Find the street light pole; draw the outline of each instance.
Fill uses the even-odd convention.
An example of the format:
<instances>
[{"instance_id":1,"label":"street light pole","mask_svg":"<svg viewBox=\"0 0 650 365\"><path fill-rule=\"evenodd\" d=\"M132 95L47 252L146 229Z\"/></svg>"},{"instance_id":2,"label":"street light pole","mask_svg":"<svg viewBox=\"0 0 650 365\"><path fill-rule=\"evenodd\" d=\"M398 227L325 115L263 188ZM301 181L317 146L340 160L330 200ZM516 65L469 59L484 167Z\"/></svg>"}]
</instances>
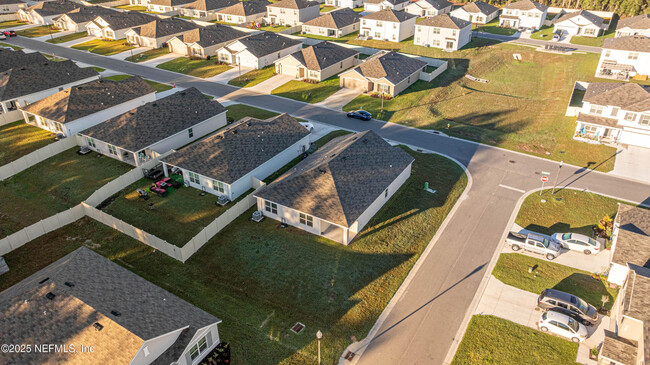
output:
<instances>
[{"instance_id":1,"label":"street light pole","mask_svg":"<svg viewBox=\"0 0 650 365\"><path fill-rule=\"evenodd\" d=\"M563 165L563 161L561 161L558 167L558 171L556 175L556 180L555 178L554 186L552 190L552 195L556 194L555 193L555 191L559 177L561 169Z\"/></svg>"},{"instance_id":2,"label":"street light pole","mask_svg":"<svg viewBox=\"0 0 650 365\"><path fill-rule=\"evenodd\" d=\"M318 340L318 364L320 365L321 363L321 347L320 342L322 338L323 335L321 331L319 329L316 334L316 336Z\"/></svg>"}]
</instances>

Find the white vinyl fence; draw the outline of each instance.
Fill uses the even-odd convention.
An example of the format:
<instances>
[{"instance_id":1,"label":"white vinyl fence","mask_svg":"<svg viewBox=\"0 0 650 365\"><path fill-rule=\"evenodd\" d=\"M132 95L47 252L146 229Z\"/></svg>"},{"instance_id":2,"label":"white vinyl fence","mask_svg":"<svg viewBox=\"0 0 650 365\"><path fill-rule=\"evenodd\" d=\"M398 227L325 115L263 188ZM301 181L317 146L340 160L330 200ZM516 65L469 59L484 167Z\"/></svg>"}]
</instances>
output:
<instances>
[{"instance_id":1,"label":"white vinyl fence","mask_svg":"<svg viewBox=\"0 0 650 365\"><path fill-rule=\"evenodd\" d=\"M77 136L66 138L45 146L1 167L0 165L0 181L6 179L55 155L78 145Z\"/></svg>"}]
</instances>

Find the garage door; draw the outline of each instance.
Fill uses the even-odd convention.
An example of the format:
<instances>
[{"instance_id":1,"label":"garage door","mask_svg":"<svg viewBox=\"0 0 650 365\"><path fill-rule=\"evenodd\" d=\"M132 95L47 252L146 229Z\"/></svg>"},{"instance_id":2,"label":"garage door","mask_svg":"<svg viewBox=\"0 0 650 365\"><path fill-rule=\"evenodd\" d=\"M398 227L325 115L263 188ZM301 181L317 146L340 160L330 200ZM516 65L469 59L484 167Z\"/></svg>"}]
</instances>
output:
<instances>
[{"instance_id":1,"label":"garage door","mask_svg":"<svg viewBox=\"0 0 650 365\"><path fill-rule=\"evenodd\" d=\"M278 64L279 69L280 68L279 73L283 75L287 75L293 77L299 77L298 74L298 69L297 67L284 64Z\"/></svg>"},{"instance_id":2,"label":"garage door","mask_svg":"<svg viewBox=\"0 0 650 365\"><path fill-rule=\"evenodd\" d=\"M94 28L90 28L89 31L91 36L100 37L101 37L101 30L99 29Z\"/></svg>"},{"instance_id":3,"label":"garage door","mask_svg":"<svg viewBox=\"0 0 650 365\"><path fill-rule=\"evenodd\" d=\"M242 66L246 67L257 68L258 64L257 63L257 59L252 57L245 57L239 56L239 61L241 65Z\"/></svg>"},{"instance_id":4,"label":"garage door","mask_svg":"<svg viewBox=\"0 0 650 365\"><path fill-rule=\"evenodd\" d=\"M363 91L367 91L368 83L367 81L358 80L349 78L343 78L343 83L342 87L344 87L350 89L358 90Z\"/></svg>"}]
</instances>

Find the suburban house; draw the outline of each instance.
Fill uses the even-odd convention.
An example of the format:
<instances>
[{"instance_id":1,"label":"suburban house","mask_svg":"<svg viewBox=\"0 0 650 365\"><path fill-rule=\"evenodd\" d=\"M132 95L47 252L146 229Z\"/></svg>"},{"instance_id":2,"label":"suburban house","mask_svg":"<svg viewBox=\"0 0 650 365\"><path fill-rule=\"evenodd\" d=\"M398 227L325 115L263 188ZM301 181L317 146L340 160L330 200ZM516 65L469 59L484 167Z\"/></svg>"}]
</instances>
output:
<instances>
[{"instance_id":1,"label":"suburban house","mask_svg":"<svg viewBox=\"0 0 650 365\"><path fill-rule=\"evenodd\" d=\"M190 17L201 18L205 20L210 20L215 19L220 20L217 15L217 12L240 2L238 0L197 0L177 8L179 14Z\"/></svg>"},{"instance_id":2,"label":"suburban house","mask_svg":"<svg viewBox=\"0 0 650 365\"><path fill-rule=\"evenodd\" d=\"M266 120L246 118L225 130L186 147L163 158L163 167L167 177L172 170L180 171L186 184L215 195L224 196L233 201L255 186L253 180L261 181L275 172L300 155L306 152L310 144L309 140L310 132L296 120L287 114L282 114Z\"/></svg>"},{"instance_id":3,"label":"suburban house","mask_svg":"<svg viewBox=\"0 0 650 365\"><path fill-rule=\"evenodd\" d=\"M363 0L325 0L325 5L327 6L331 6L339 8L348 8L352 9L360 7L362 7L364 2Z\"/></svg>"},{"instance_id":4,"label":"suburban house","mask_svg":"<svg viewBox=\"0 0 650 365\"><path fill-rule=\"evenodd\" d=\"M650 148L650 86L644 86L634 83L590 83L586 89L581 110L577 117L577 122L574 135L574 139L591 143L624 144Z\"/></svg>"},{"instance_id":5,"label":"suburban house","mask_svg":"<svg viewBox=\"0 0 650 365\"><path fill-rule=\"evenodd\" d=\"M87 7L80 7L58 17L53 20L53 24L59 29L65 31L80 32L87 31L87 26L92 23L95 18L102 15L114 14L116 11L111 9L99 6L89 6Z\"/></svg>"},{"instance_id":6,"label":"suburban house","mask_svg":"<svg viewBox=\"0 0 650 365\"><path fill-rule=\"evenodd\" d=\"M276 73L291 76L297 79L315 82L319 82L334 76L341 72L350 68L356 65L358 58L359 52L353 49L344 47L331 42L321 42L314 45L287 56L275 62Z\"/></svg>"},{"instance_id":7,"label":"suburban house","mask_svg":"<svg viewBox=\"0 0 650 365\"><path fill-rule=\"evenodd\" d=\"M611 311L611 316L615 323L616 332L606 331L604 343L599 355L600 364L612 364L634 365L647 363L650 359L650 308L648 301L650 294L650 210L623 204L619 204L619 209L617 213L612 234L611 263L608 280L612 284L619 285L620 289Z\"/></svg>"},{"instance_id":8,"label":"suburban house","mask_svg":"<svg viewBox=\"0 0 650 365\"><path fill-rule=\"evenodd\" d=\"M339 75L341 87L358 90L365 92L384 94L391 97L395 96L417 81L426 69L427 64L423 61L393 52L381 51L366 59L364 62L352 69L344 72Z\"/></svg>"},{"instance_id":9,"label":"suburban house","mask_svg":"<svg viewBox=\"0 0 650 365\"><path fill-rule=\"evenodd\" d=\"M599 17L588 11L582 10L565 14L559 18L554 23L554 33L562 32L564 34L591 37L598 37L606 27L604 24L604 19Z\"/></svg>"},{"instance_id":10,"label":"suburban house","mask_svg":"<svg viewBox=\"0 0 650 365\"><path fill-rule=\"evenodd\" d=\"M217 24L214 26L196 28L184 33L169 40L168 45L170 52L185 56L204 58L215 56L218 49L235 40L251 34L232 27Z\"/></svg>"},{"instance_id":11,"label":"suburban house","mask_svg":"<svg viewBox=\"0 0 650 365\"><path fill-rule=\"evenodd\" d=\"M151 15L135 11L126 11L124 12L117 12L99 16L93 20L94 21L86 26L89 35L111 40L125 39L125 33L132 28L148 23L158 18Z\"/></svg>"},{"instance_id":12,"label":"suburban house","mask_svg":"<svg viewBox=\"0 0 650 365\"><path fill-rule=\"evenodd\" d=\"M259 69L272 65L275 61L283 57L296 52L302 49L302 42L298 40L288 38L273 32L261 32L237 40L219 49L217 53L219 61L232 64Z\"/></svg>"},{"instance_id":13,"label":"suburban house","mask_svg":"<svg viewBox=\"0 0 650 365\"><path fill-rule=\"evenodd\" d=\"M479 0L479 1L467 3L463 6L456 9L451 12L451 16L468 21L475 24L487 24L498 16L500 9L494 6Z\"/></svg>"},{"instance_id":14,"label":"suburban house","mask_svg":"<svg viewBox=\"0 0 650 365\"><path fill-rule=\"evenodd\" d=\"M0 48L0 73L11 69L17 67L21 67L28 64L35 63L48 62L47 58L39 52L34 52L26 53L21 50L16 50L10 49Z\"/></svg>"},{"instance_id":15,"label":"suburban house","mask_svg":"<svg viewBox=\"0 0 650 365\"><path fill-rule=\"evenodd\" d=\"M359 133L346 135L334 139L303 160L275 181L263 187L254 194L257 199L257 208L265 216L346 245L350 243L372 218L409 178L414 158L398 147L393 147L372 131L367 131Z\"/></svg>"},{"instance_id":16,"label":"suburban house","mask_svg":"<svg viewBox=\"0 0 650 365\"><path fill-rule=\"evenodd\" d=\"M609 78L627 81L631 77L635 77L643 79L650 75L650 38L642 35L636 35L634 36L629 36L605 39L596 72L597 77Z\"/></svg>"},{"instance_id":17,"label":"suburban house","mask_svg":"<svg viewBox=\"0 0 650 365\"><path fill-rule=\"evenodd\" d=\"M72 86L85 83L99 78L99 74L92 67L80 68L71 60L57 62L49 61L35 62L17 66L0 73L0 105L1 111L0 118L6 122L16 121L22 118L22 113L19 109L31 103L35 102Z\"/></svg>"},{"instance_id":18,"label":"suburban house","mask_svg":"<svg viewBox=\"0 0 650 365\"><path fill-rule=\"evenodd\" d=\"M196 140L226 125L226 109L216 101L207 99L202 93L195 88L189 88L138 107L79 133L84 139L86 146L97 152L124 162L137 166L151 159Z\"/></svg>"},{"instance_id":19,"label":"suburban house","mask_svg":"<svg viewBox=\"0 0 650 365\"><path fill-rule=\"evenodd\" d=\"M499 21L499 26L513 28L541 29L546 18L548 6L536 2L531 0L522 0L510 3L504 6Z\"/></svg>"},{"instance_id":20,"label":"suburban house","mask_svg":"<svg viewBox=\"0 0 650 365\"><path fill-rule=\"evenodd\" d=\"M342 8L325 13L319 17L318 17L307 22L302 25L302 34L308 34L318 35L336 38L358 31L360 27L360 14L349 8Z\"/></svg>"},{"instance_id":21,"label":"suburban house","mask_svg":"<svg viewBox=\"0 0 650 365\"><path fill-rule=\"evenodd\" d=\"M44 364L48 363L85 364L171 364L186 365L197 364L220 343L218 327L220 320L104 257L83 246L0 293L0 321L3 325L0 338L4 342L18 341L48 344L65 342L66 351L41 351L19 352L3 354L4 362L8 364ZM92 351L82 346L93 346Z\"/></svg>"},{"instance_id":22,"label":"suburban house","mask_svg":"<svg viewBox=\"0 0 650 365\"><path fill-rule=\"evenodd\" d=\"M454 4L446 0L417 0L407 5L405 9L406 12L420 17L431 17L444 14L450 13Z\"/></svg>"},{"instance_id":23,"label":"suburban house","mask_svg":"<svg viewBox=\"0 0 650 365\"><path fill-rule=\"evenodd\" d=\"M19 10L27 8L27 3L21 0L0 0L0 16L1 14L6 21L9 18L18 19L18 15L17 13Z\"/></svg>"},{"instance_id":24,"label":"suburban house","mask_svg":"<svg viewBox=\"0 0 650 365\"><path fill-rule=\"evenodd\" d=\"M641 15L635 16L618 20L615 37L622 37L636 35L643 35L650 38L650 14L643 14Z\"/></svg>"},{"instance_id":25,"label":"suburban house","mask_svg":"<svg viewBox=\"0 0 650 365\"><path fill-rule=\"evenodd\" d=\"M317 1L301 0L282 0L268 5L267 7L266 21L272 24L291 26L299 25L320 16L320 5Z\"/></svg>"},{"instance_id":26,"label":"suburban house","mask_svg":"<svg viewBox=\"0 0 650 365\"><path fill-rule=\"evenodd\" d=\"M52 24L53 19L63 14L84 6L80 3L66 0L54 0L50 1L46 1L38 2L35 4L26 8L22 8L18 10L18 16L20 20L34 24Z\"/></svg>"},{"instance_id":27,"label":"suburban house","mask_svg":"<svg viewBox=\"0 0 650 365\"><path fill-rule=\"evenodd\" d=\"M415 25L417 16L401 11L396 11L389 9L385 9L366 15L361 18L361 23L360 36L370 39L382 40L386 41L399 42L414 35Z\"/></svg>"},{"instance_id":28,"label":"suburban house","mask_svg":"<svg viewBox=\"0 0 650 365\"><path fill-rule=\"evenodd\" d=\"M426 18L416 24L414 40L415 45L438 48L452 51L460 49L471 41L472 32L471 27L472 23L468 21L453 17L447 14Z\"/></svg>"},{"instance_id":29,"label":"suburban house","mask_svg":"<svg viewBox=\"0 0 650 365\"><path fill-rule=\"evenodd\" d=\"M169 18L158 18L148 23L132 28L125 33L127 42L133 45L145 47L160 48L165 43L172 38L180 35L192 30L199 28L198 24L178 18L173 17Z\"/></svg>"},{"instance_id":30,"label":"suburban house","mask_svg":"<svg viewBox=\"0 0 650 365\"><path fill-rule=\"evenodd\" d=\"M217 20L235 24L249 23L263 18L266 14L267 6L271 4L268 0L249 0L247 1L237 1L235 4L222 9L216 12L216 18Z\"/></svg>"},{"instance_id":31,"label":"suburban house","mask_svg":"<svg viewBox=\"0 0 650 365\"><path fill-rule=\"evenodd\" d=\"M404 10L410 2L410 0L365 0L363 6L364 4L364 12L376 12L387 9L394 10Z\"/></svg>"},{"instance_id":32,"label":"suburban house","mask_svg":"<svg viewBox=\"0 0 650 365\"><path fill-rule=\"evenodd\" d=\"M26 106L22 110L25 121L40 128L69 137L75 135L79 132L148 102L155 101L155 89L138 76L118 81L101 79L71 87Z\"/></svg>"},{"instance_id":33,"label":"suburban house","mask_svg":"<svg viewBox=\"0 0 650 365\"><path fill-rule=\"evenodd\" d=\"M165 13L171 12L179 8L183 8L186 5L193 1L191 0L148 0L147 7L148 11L156 12Z\"/></svg>"}]
</instances>

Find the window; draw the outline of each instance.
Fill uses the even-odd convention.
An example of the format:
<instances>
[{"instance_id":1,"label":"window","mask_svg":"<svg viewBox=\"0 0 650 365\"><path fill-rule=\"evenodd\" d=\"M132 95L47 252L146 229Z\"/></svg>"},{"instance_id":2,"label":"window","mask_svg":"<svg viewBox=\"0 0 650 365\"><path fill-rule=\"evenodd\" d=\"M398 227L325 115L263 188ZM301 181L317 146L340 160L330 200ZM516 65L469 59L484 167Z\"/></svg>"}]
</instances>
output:
<instances>
[{"instance_id":1,"label":"window","mask_svg":"<svg viewBox=\"0 0 650 365\"><path fill-rule=\"evenodd\" d=\"M432 46L440 46L440 40L433 40L432 44L434 45Z\"/></svg>"},{"instance_id":2,"label":"window","mask_svg":"<svg viewBox=\"0 0 650 365\"><path fill-rule=\"evenodd\" d=\"M105 33L107 38L113 39L114 37L114 33L112 31L108 30L107 29Z\"/></svg>"},{"instance_id":3,"label":"window","mask_svg":"<svg viewBox=\"0 0 650 365\"><path fill-rule=\"evenodd\" d=\"M378 92L379 92L383 94L385 93L389 93L390 89L389 85L385 84L378 84Z\"/></svg>"},{"instance_id":4,"label":"window","mask_svg":"<svg viewBox=\"0 0 650 365\"><path fill-rule=\"evenodd\" d=\"M415 40L415 44L419 44L420 43L420 39L416 37Z\"/></svg>"},{"instance_id":5,"label":"window","mask_svg":"<svg viewBox=\"0 0 650 365\"><path fill-rule=\"evenodd\" d=\"M269 201L265 201L265 211L269 212L273 214L277 214L278 213L277 208L277 204Z\"/></svg>"},{"instance_id":6,"label":"window","mask_svg":"<svg viewBox=\"0 0 650 365\"><path fill-rule=\"evenodd\" d=\"M440 34L440 28L433 28L433 34Z\"/></svg>"},{"instance_id":7,"label":"window","mask_svg":"<svg viewBox=\"0 0 650 365\"><path fill-rule=\"evenodd\" d=\"M611 52L610 50L606 50L605 53L605 57L610 57L611 53Z\"/></svg>"},{"instance_id":8,"label":"window","mask_svg":"<svg viewBox=\"0 0 650 365\"><path fill-rule=\"evenodd\" d=\"M381 38L381 33L379 32L375 32L375 36L373 37L377 38Z\"/></svg>"},{"instance_id":9,"label":"window","mask_svg":"<svg viewBox=\"0 0 650 365\"><path fill-rule=\"evenodd\" d=\"M319 75L318 71L310 70L308 72L308 78L311 79L317 80L319 79Z\"/></svg>"},{"instance_id":10,"label":"window","mask_svg":"<svg viewBox=\"0 0 650 365\"><path fill-rule=\"evenodd\" d=\"M637 52L630 52L628 55L628 59L631 60L637 60L639 55L639 53Z\"/></svg>"},{"instance_id":11,"label":"window","mask_svg":"<svg viewBox=\"0 0 650 365\"><path fill-rule=\"evenodd\" d=\"M394 33L392 36L392 40L395 41L396 40L396 36Z\"/></svg>"},{"instance_id":12,"label":"window","mask_svg":"<svg viewBox=\"0 0 650 365\"><path fill-rule=\"evenodd\" d=\"M583 127L586 133L590 134L594 134L598 131L598 127L597 126L589 125L584 125Z\"/></svg>"},{"instance_id":13,"label":"window","mask_svg":"<svg viewBox=\"0 0 650 365\"><path fill-rule=\"evenodd\" d=\"M644 114L642 115L641 116L639 122L640 125L650 125L650 115L648 114Z\"/></svg>"},{"instance_id":14,"label":"window","mask_svg":"<svg viewBox=\"0 0 650 365\"><path fill-rule=\"evenodd\" d=\"M188 134L189 138L193 138L194 134L193 132L193 128L189 128L188 130Z\"/></svg>"},{"instance_id":15,"label":"window","mask_svg":"<svg viewBox=\"0 0 650 365\"><path fill-rule=\"evenodd\" d=\"M313 217L302 213L299 214L300 224L302 224L311 227L313 227Z\"/></svg>"},{"instance_id":16,"label":"window","mask_svg":"<svg viewBox=\"0 0 650 365\"><path fill-rule=\"evenodd\" d=\"M110 154L117 155L117 151L115 146L109 144L108 146L108 150Z\"/></svg>"},{"instance_id":17,"label":"window","mask_svg":"<svg viewBox=\"0 0 650 365\"><path fill-rule=\"evenodd\" d=\"M62 127L61 123L55 123L55 126L56 130L62 133L64 132Z\"/></svg>"},{"instance_id":18,"label":"window","mask_svg":"<svg viewBox=\"0 0 650 365\"><path fill-rule=\"evenodd\" d=\"M96 145L94 139L89 137L86 137L88 146L95 148L96 148Z\"/></svg>"},{"instance_id":19,"label":"window","mask_svg":"<svg viewBox=\"0 0 650 365\"><path fill-rule=\"evenodd\" d=\"M593 29L585 29L585 30L584 34L587 35L595 35L595 30Z\"/></svg>"},{"instance_id":20,"label":"window","mask_svg":"<svg viewBox=\"0 0 650 365\"><path fill-rule=\"evenodd\" d=\"M457 35L457 31L455 30L453 30L452 33L453 36L456 36Z\"/></svg>"},{"instance_id":21,"label":"window","mask_svg":"<svg viewBox=\"0 0 650 365\"><path fill-rule=\"evenodd\" d=\"M591 105L590 112L590 114L602 114L603 108L602 106L596 105Z\"/></svg>"},{"instance_id":22,"label":"window","mask_svg":"<svg viewBox=\"0 0 650 365\"><path fill-rule=\"evenodd\" d=\"M366 25L366 20L364 20L366 19L362 20L362 25Z\"/></svg>"},{"instance_id":23,"label":"window","mask_svg":"<svg viewBox=\"0 0 650 365\"><path fill-rule=\"evenodd\" d=\"M422 31L422 27L420 26L419 26L415 29L417 29L417 32L421 32Z\"/></svg>"},{"instance_id":24,"label":"window","mask_svg":"<svg viewBox=\"0 0 650 365\"><path fill-rule=\"evenodd\" d=\"M377 24L375 24L379 27L383 26L383 22L381 21L377 21Z\"/></svg>"},{"instance_id":25,"label":"window","mask_svg":"<svg viewBox=\"0 0 650 365\"><path fill-rule=\"evenodd\" d=\"M613 117L617 116L618 112L619 112L620 108L616 107L613 107L611 112L611 116L613 116Z\"/></svg>"},{"instance_id":26,"label":"window","mask_svg":"<svg viewBox=\"0 0 650 365\"><path fill-rule=\"evenodd\" d=\"M562 302L558 302L557 305L562 308L567 309L568 309L568 305Z\"/></svg>"},{"instance_id":27,"label":"window","mask_svg":"<svg viewBox=\"0 0 650 365\"><path fill-rule=\"evenodd\" d=\"M192 361L196 360L199 356L201 354L205 352L207 348L207 342L206 337L204 337L199 340L199 342L190 348L190 356Z\"/></svg>"},{"instance_id":28,"label":"window","mask_svg":"<svg viewBox=\"0 0 650 365\"><path fill-rule=\"evenodd\" d=\"M280 14L285 14L285 10L284 9L280 9Z\"/></svg>"},{"instance_id":29,"label":"window","mask_svg":"<svg viewBox=\"0 0 650 365\"><path fill-rule=\"evenodd\" d=\"M225 193L225 191L224 184L221 182L213 180L212 182L213 186L213 190L215 190L221 193Z\"/></svg>"},{"instance_id":30,"label":"window","mask_svg":"<svg viewBox=\"0 0 650 365\"><path fill-rule=\"evenodd\" d=\"M397 29L397 24L395 23L393 23L393 29Z\"/></svg>"},{"instance_id":31,"label":"window","mask_svg":"<svg viewBox=\"0 0 650 365\"><path fill-rule=\"evenodd\" d=\"M634 121L636 118L636 114L631 112L627 112L625 115L624 119L627 121Z\"/></svg>"},{"instance_id":32,"label":"window","mask_svg":"<svg viewBox=\"0 0 650 365\"><path fill-rule=\"evenodd\" d=\"M191 182L196 184L200 184L200 179L198 174L191 172L188 173L190 181Z\"/></svg>"}]
</instances>

